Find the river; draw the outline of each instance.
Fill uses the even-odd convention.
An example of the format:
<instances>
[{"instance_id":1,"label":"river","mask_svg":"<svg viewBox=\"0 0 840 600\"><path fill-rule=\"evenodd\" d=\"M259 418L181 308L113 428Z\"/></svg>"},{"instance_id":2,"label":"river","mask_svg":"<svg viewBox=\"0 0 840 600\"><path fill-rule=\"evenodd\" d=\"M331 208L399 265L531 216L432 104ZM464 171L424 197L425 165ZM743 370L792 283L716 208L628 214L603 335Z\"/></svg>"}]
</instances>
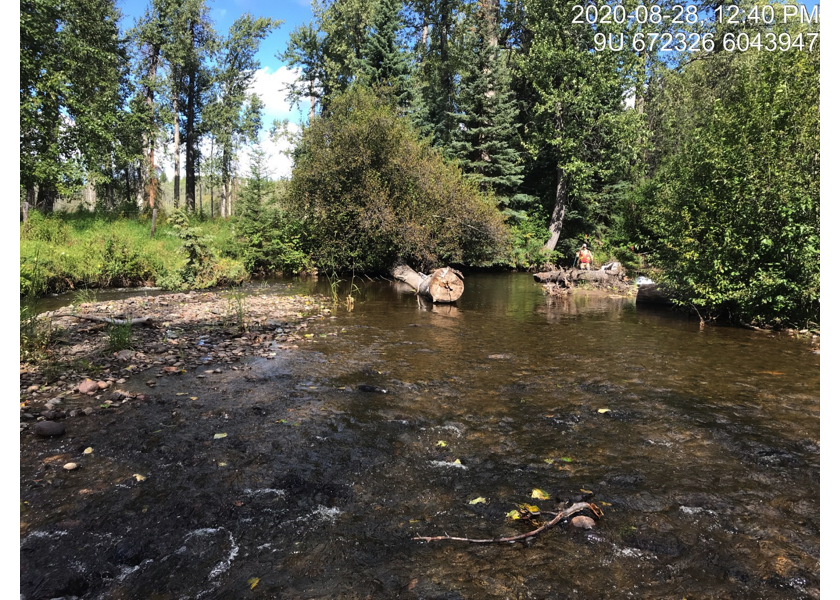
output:
<instances>
[{"instance_id":1,"label":"river","mask_svg":"<svg viewBox=\"0 0 840 600\"><path fill-rule=\"evenodd\" d=\"M820 523L819 358L808 341L783 334L710 326L668 312L637 308L631 298L603 296L548 298L528 274L467 274L464 296L453 306L430 306L388 282L355 279L338 284L339 307L309 329L312 335L299 349L270 360L254 358L214 379L166 378L154 389L152 400L116 417L98 415L79 421L71 434L57 440L21 439L21 495L27 528L21 539L21 591L23 599L64 597L173 600L189 598L819 598ZM560 501L584 496L604 512L594 530L557 527L523 543L480 545L448 541L420 542L411 537L449 535L482 538L514 535L530 529L524 523L507 521L504 515L523 502L551 512ZM74 457L89 445L95 451L83 470L43 474L43 461L54 454ZM332 292L324 277L276 290ZM275 293L271 282L251 288L254 294ZM534 489L547 492L552 500L532 499ZM353 294L352 311L342 300Z\"/></svg>"}]
</instances>

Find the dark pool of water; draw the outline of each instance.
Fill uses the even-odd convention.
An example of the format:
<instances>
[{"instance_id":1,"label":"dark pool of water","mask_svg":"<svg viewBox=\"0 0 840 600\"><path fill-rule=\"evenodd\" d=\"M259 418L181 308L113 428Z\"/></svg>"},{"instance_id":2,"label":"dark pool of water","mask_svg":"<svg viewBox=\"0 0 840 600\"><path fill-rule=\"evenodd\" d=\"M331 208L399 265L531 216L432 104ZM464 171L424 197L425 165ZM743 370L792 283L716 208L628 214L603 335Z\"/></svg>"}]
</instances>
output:
<instances>
[{"instance_id":1,"label":"dark pool of water","mask_svg":"<svg viewBox=\"0 0 840 600\"><path fill-rule=\"evenodd\" d=\"M708 326L664 312L643 310L622 297L546 298L528 274L467 276L465 294L455 306L430 306L393 283L345 280L335 289L341 302L351 292L356 301L317 323L299 350L273 360L253 359L243 369L200 380L188 375L162 380L148 401L68 423L68 434L58 440L21 439L21 522L21 590L23 597L146 598L819 598L819 359L807 342L776 334ZM525 544L481 546L449 542L421 543L410 539L417 535L504 536L528 530L504 517L517 503L528 502L547 510L587 489L605 514L594 531L552 530ZM323 278L284 285L277 291L333 291ZM57 455L83 464L77 472L44 466L44 460ZM552 501L531 500L534 487L551 493ZM361 384L387 389L387 394L358 391ZM254 293L273 293L273 282Z\"/></svg>"}]
</instances>

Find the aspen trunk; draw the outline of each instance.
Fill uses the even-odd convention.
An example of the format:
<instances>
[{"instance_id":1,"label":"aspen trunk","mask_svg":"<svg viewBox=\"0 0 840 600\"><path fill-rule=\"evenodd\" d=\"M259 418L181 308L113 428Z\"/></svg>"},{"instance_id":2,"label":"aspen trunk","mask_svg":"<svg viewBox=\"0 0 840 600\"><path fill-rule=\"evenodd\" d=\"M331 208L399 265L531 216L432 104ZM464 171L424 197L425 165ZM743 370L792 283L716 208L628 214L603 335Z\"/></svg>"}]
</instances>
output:
<instances>
[{"instance_id":1,"label":"aspen trunk","mask_svg":"<svg viewBox=\"0 0 840 600\"><path fill-rule=\"evenodd\" d=\"M175 152L174 159L174 182L173 201L175 209L179 208L180 202L180 134L177 95L173 100L173 104L174 120L173 124L174 134L174 148Z\"/></svg>"}]
</instances>

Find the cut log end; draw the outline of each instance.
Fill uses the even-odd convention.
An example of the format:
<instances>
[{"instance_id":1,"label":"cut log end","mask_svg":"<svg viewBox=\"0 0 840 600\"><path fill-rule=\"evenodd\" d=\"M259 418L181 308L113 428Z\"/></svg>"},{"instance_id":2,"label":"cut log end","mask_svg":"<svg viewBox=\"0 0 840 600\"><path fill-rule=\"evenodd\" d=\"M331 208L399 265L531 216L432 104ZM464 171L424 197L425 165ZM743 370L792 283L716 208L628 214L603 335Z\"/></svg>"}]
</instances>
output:
<instances>
[{"instance_id":1,"label":"cut log end","mask_svg":"<svg viewBox=\"0 0 840 600\"><path fill-rule=\"evenodd\" d=\"M434 303L448 303L455 302L463 294L464 288L464 284L459 272L449 268L435 270L430 277L428 287L429 293Z\"/></svg>"},{"instance_id":2,"label":"cut log end","mask_svg":"<svg viewBox=\"0 0 840 600\"><path fill-rule=\"evenodd\" d=\"M429 275L423 275L404 265L400 265L392 269L392 274L395 278L412 286L419 295L431 300L435 303L454 303L464 292L463 274L450 267L435 270Z\"/></svg>"}]
</instances>

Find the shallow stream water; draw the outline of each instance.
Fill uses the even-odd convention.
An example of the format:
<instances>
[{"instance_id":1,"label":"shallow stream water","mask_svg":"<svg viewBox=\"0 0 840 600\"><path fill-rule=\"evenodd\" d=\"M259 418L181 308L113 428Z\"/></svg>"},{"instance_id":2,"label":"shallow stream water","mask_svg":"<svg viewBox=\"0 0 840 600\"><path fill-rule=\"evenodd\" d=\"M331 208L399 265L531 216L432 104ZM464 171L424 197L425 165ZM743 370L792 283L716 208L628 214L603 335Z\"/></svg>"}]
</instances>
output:
<instances>
[{"instance_id":1,"label":"shallow stream water","mask_svg":"<svg viewBox=\"0 0 840 600\"><path fill-rule=\"evenodd\" d=\"M819 598L820 515L819 358L806 341L779 334L706 326L668 312L645 310L623 297L547 298L529 274L467 274L465 293L455 306L430 306L390 282L354 280L352 311L344 306L308 329L312 336L297 350L272 360L250 359L238 370L199 380L189 374L160 381L147 402L73 421L63 439L21 439L21 594L26 598L439 598ZM454 535L480 538L515 535L529 529L504 517L516 504L528 502L546 511L588 492L605 515L591 531L560 526L524 543L497 545L413 541L412 536ZM253 293L332 292L325 280L292 285L267 283ZM76 459L83 467L70 473L48 466ZM530 498L535 487L551 495L551 501ZM341 300L351 289L346 280L337 289ZM383 389L388 393L360 391L360 385Z\"/></svg>"}]
</instances>

